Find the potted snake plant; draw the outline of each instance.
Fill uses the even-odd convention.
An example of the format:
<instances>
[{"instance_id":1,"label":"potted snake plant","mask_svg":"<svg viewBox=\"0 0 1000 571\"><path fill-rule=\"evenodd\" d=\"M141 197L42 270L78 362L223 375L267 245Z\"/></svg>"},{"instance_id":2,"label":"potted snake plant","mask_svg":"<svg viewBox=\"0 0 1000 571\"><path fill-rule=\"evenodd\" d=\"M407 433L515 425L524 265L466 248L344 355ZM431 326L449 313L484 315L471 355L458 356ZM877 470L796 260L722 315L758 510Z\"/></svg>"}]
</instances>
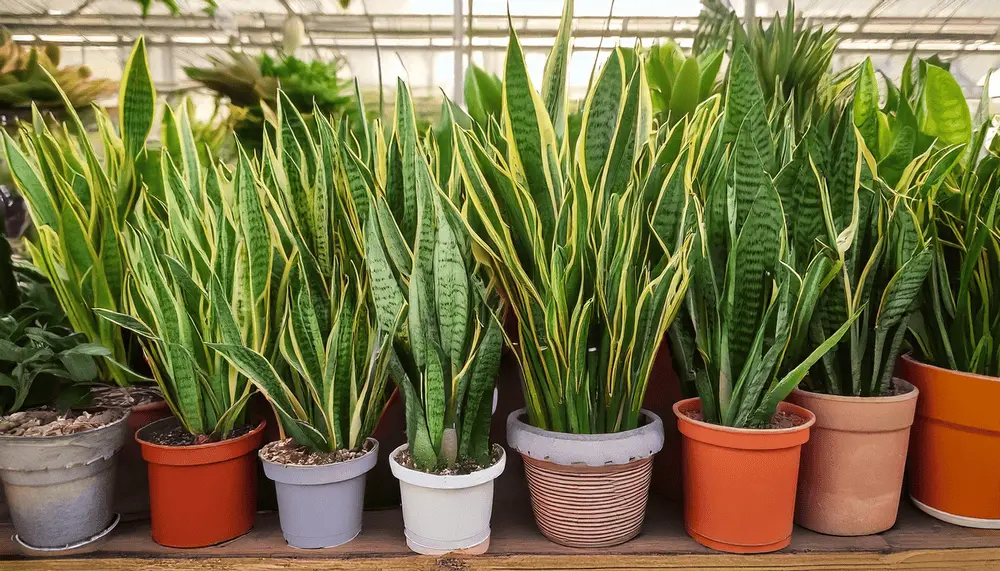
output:
<instances>
[{"instance_id":1,"label":"potted snake plant","mask_svg":"<svg viewBox=\"0 0 1000 571\"><path fill-rule=\"evenodd\" d=\"M94 384L95 399L106 405L131 408L127 426L132 433L153 421L168 416L171 412L148 378L137 338L129 331L100 318L93 308L123 311L126 273L123 249L118 237L132 213L150 168L158 175L158 152L146 145L154 117L155 91L151 82L144 40L138 39L123 71L116 129L104 108L95 110L101 144L95 146L76 109L73 99L62 92L61 84L50 77L66 108L67 129L53 129L34 108L31 122L22 124L19 141L5 135L5 150L12 177L27 204L36 230L27 244L33 262L49 280L73 330L85 336L90 343L106 347L109 353L98 358L99 374ZM127 518L148 513L145 466L137 445L129 440L122 453L116 509ZM164 122L164 140L178 140L168 121ZM150 183L151 190L161 187Z\"/></svg>"},{"instance_id":2,"label":"potted snake plant","mask_svg":"<svg viewBox=\"0 0 1000 571\"><path fill-rule=\"evenodd\" d=\"M290 545L301 548L333 547L351 540L361 532L366 473L377 464L379 442L370 436L386 404L385 393L392 332L377 330L368 276L358 242L363 233L348 181L341 176L340 147L347 144L321 112L313 114L317 136L307 130L300 114L283 94L278 95L276 143L281 159L265 140L265 169L271 174L274 226L287 234L289 271L285 312L276 328L280 330L280 360L271 364L266 356L243 345L218 344L212 346L251 380L271 403L286 438L267 444L259 452L267 476L275 481L282 534ZM331 181L320 175L296 179L297 168L314 163L316 173L335 173ZM311 216L298 215L302 206ZM306 162L307 155L317 162Z\"/></svg>"},{"instance_id":3,"label":"potted snake plant","mask_svg":"<svg viewBox=\"0 0 1000 571\"><path fill-rule=\"evenodd\" d=\"M192 153L190 123L183 106L177 116L182 154L175 155L165 147L160 163L165 202L150 194L140 197L132 222L123 230L122 239L128 271L125 313L98 309L103 318L135 333L140 339L152 373L175 417L157 421L137 431L136 438L149 465L151 528L154 541L170 547L199 547L226 541L247 532L253 525L256 509L256 463L253 455L262 442L264 422L251 422L245 409L254 385L210 346L215 343L244 346L271 358L278 348L277 329L271 322L271 315L284 315L284 298L270 293L285 291L286 273L287 261L279 248L274 226L265 213L264 189L243 149L231 176L223 165L202 168Z\"/></svg>"},{"instance_id":4,"label":"potted snake plant","mask_svg":"<svg viewBox=\"0 0 1000 571\"><path fill-rule=\"evenodd\" d=\"M502 132L487 136L455 126L455 150L478 256L485 259L516 317L516 330L507 341L520 366L527 408L513 412L507 421L508 444L523 456L537 526L551 541L575 547L600 547L626 542L641 531L651 477L653 455L661 449L664 439L661 419L641 408L657 348L680 306L688 281L686 257L692 243L682 216L690 213L683 186L662 187L666 176L682 159L670 137L654 137L649 90L641 58L631 49L614 49L586 97L577 144L572 149L567 136L566 71L572 3L567 1L558 39L547 62L541 97L532 86L519 40L511 29L503 85ZM658 204L664 239L657 238L646 216Z\"/></svg>"},{"instance_id":5,"label":"potted snake plant","mask_svg":"<svg viewBox=\"0 0 1000 571\"><path fill-rule=\"evenodd\" d=\"M494 384L499 366L503 335L498 316L502 305L494 290L484 282L480 265L472 256L470 239L459 215L432 173L418 131L408 88L401 81L397 91L394 127L386 154L386 186L371 186L365 218L365 249L379 327L384 332L395 332L389 356L389 371L405 401L407 442L390 453L389 459L393 474L399 479L406 539L411 551L431 555L452 552L483 553L489 548L494 480L502 473L506 460L504 448L490 443L489 432Z\"/></svg>"},{"instance_id":6,"label":"potted snake plant","mask_svg":"<svg viewBox=\"0 0 1000 571\"><path fill-rule=\"evenodd\" d=\"M919 62L922 69L916 81L907 73L899 91L922 102L918 118L921 131L930 131L936 146L959 144L965 146L961 162L936 190L915 195L919 218L927 222L934 257L929 275L920 294L920 310L910 323L912 353L901 358L898 374L920 390L908 464L909 495L921 510L946 522L970 527L1000 529L1000 499L995 492L1000 482L1000 468L994 460L1000 452L1000 427L994 406L1000 396L1000 361L997 350L997 328L1000 312L992 301L994 277L1000 261L1000 192L1000 139L990 136L994 117L989 114L989 100L985 88L978 112L970 117L967 106L959 104L961 92L949 71L927 62ZM933 120L925 115L935 111L947 120Z\"/></svg>"},{"instance_id":7,"label":"potted snake plant","mask_svg":"<svg viewBox=\"0 0 1000 571\"><path fill-rule=\"evenodd\" d=\"M869 127L863 119L879 113L874 69L868 60L859 67L852 103L838 117L814 126L776 181L782 198L797 260L805 260L817 250L828 251L838 260L839 269L821 297L809 328L810 343L820 342L852 313L860 312L847 335L812 368L802 387L793 391L788 400L815 413L817 421L803 450L795 522L812 530L835 535L864 535L888 530L896 520L911 427L919 393L911 384L893 376L911 315L917 308L916 299L932 264L933 252L926 229L920 226L907 196L928 189L945 177L958 158L962 146L928 149L915 157L899 176L892 176L896 165L894 156L877 158L869 149L860 129ZM822 141L824 123L837 125L830 146ZM881 175L886 170L894 187ZM907 128L894 123L897 130Z\"/></svg>"},{"instance_id":8,"label":"potted snake plant","mask_svg":"<svg viewBox=\"0 0 1000 571\"><path fill-rule=\"evenodd\" d=\"M764 98L745 50L739 49L729 69L725 110L721 117L704 103L705 121L694 121L685 145L703 153L671 177L693 181L695 243L690 260L692 278L685 305L669 336L677 372L697 389L698 398L685 399L673 405L683 440L685 522L689 534L700 543L718 550L737 552L764 552L780 549L790 543L801 444L808 440L814 414L798 406L782 402L805 376L811 367L846 334L857 314L849 314L813 347L803 346L817 302L840 268L830 253L820 252L811 258L800 275L794 268L780 197L773 180L775 151L764 113Z\"/></svg>"}]
</instances>

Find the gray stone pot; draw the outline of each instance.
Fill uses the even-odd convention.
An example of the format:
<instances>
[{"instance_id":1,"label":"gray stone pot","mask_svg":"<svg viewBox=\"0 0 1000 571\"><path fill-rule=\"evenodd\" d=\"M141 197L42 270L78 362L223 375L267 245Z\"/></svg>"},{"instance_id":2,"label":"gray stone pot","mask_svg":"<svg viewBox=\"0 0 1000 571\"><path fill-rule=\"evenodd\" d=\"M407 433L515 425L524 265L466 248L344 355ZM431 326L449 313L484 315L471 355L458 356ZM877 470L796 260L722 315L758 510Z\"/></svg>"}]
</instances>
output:
<instances>
[{"instance_id":1,"label":"gray stone pot","mask_svg":"<svg viewBox=\"0 0 1000 571\"><path fill-rule=\"evenodd\" d=\"M48 550L79 546L100 535L116 520L112 508L117 456L126 439L128 413L120 419L98 429L70 435L45 437L0 436L0 474L14 526L20 541L28 547Z\"/></svg>"},{"instance_id":2,"label":"gray stone pot","mask_svg":"<svg viewBox=\"0 0 1000 571\"><path fill-rule=\"evenodd\" d=\"M362 457L339 463L317 466L301 466L272 463L262 458L265 474L275 482L280 524L283 536L289 545L297 548L310 549L339 546L354 539L361 531L366 473L375 466L378 456L378 442L372 438L368 438L369 451Z\"/></svg>"}]
</instances>

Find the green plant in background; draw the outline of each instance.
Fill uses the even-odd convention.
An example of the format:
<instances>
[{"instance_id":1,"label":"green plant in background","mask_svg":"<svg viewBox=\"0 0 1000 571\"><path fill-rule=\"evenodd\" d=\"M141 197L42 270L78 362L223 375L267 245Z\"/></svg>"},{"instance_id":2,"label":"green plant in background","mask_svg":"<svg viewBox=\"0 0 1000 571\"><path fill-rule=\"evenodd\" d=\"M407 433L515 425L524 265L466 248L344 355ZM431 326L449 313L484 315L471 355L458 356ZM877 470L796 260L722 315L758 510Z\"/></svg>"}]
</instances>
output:
<instances>
[{"instance_id":1,"label":"green plant in background","mask_svg":"<svg viewBox=\"0 0 1000 571\"><path fill-rule=\"evenodd\" d=\"M970 145L960 165L942 185L918 190L919 217L928 223L934 256L931 270L920 296L920 313L911 320L911 341L917 357L925 362L949 369L992 376L1000 376L1000 352L996 349L1000 338L1000 310L992 298L1000 266L1000 139L995 136L987 143L992 126L987 91L990 82L988 77L976 116ZM953 114L935 117L934 124L944 132L964 133L965 116L956 110Z\"/></svg>"},{"instance_id":2,"label":"green plant in background","mask_svg":"<svg viewBox=\"0 0 1000 571\"><path fill-rule=\"evenodd\" d=\"M539 428L570 433L606 433L636 428L640 421L640 409L660 341L682 302L688 279L686 255L691 246L683 223L661 242L653 237L648 218L653 203L662 203L668 223L675 223L687 209L684 188L662 186L678 154L672 145L655 146L652 137L652 108L643 63L633 50L617 48L603 67L585 102L578 143L571 149L568 141L565 73L569 50L568 35L554 46L548 60L541 96L532 87L517 34L512 29L505 65L501 148L455 126L456 153L468 204L470 226L476 236L476 255L488 262L518 321L516 339L508 340L521 365L529 422ZM564 11L561 29L569 29L571 11Z\"/></svg>"},{"instance_id":3,"label":"green plant in background","mask_svg":"<svg viewBox=\"0 0 1000 571\"><path fill-rule=\"evenodd\" d=\"M281 360L276 366L263 355L241 345L212 345L247 376L273 404L284 432L301 444L318 451L360 448L373 431L384 407L392 330L379 333L373 310L368 276L360 248L363 231L343 160L342 152L357 156L326 117L315 111L316 138L308 131L301 115L282 93L277 108L276 150L265 143L264 165L259 177L267 182L275 208L270 211L289 258L286 305L279 332Z\"/></svg>"},{"instance_id":4,"label":"green plant in background","mask_svg":"<svg viewBox=\"0 0 1000 571\"><path fill-rule=\"evenodd\" d=\"M827 252L838 261L839 268L822 294L809 327L810 342L817 345L855 313L860 314L842 340L815 365L805 383L810 389L832 394L859 396L878 396L890 387L891 377L904 340L911 314L917 309L915 301L932 264L932 252L927 235L905 197L911 186L920 193L939 183L955 163L962 147L955 146L934 155L929 148L905 167L906 175L893 181L902 185L900 195L890 189L855 126L856 116L876 113L878 100L868 100L863 74L854 88L857 96L835 122L838 128L831 142L823 140L822 127L807 135L775 182L784 206L790 241L799 272L807 270L802 264L816 252ZM926 163L933 176L914 178ZM870 61L860 68L871 70Z\"/></svg>"},{"instance_id":5,"label":"green plant in background","mask_svg":"<svg viewBox=\"0 0 1000 571\"><path fill-rule=\"evenodd\" d=\"M176 0L132 0L138 4L141 10L142 17L145 18L155 3L160 2L165 6L171 15L176 16L181 15L181 8ZM201 11L210 16L214 16L218 7L217 0L202 0L203 6Z\"/></svg>"},{"instance_id":6,"label":"green plant in background","mask_svg":"<svg viewBox=\"0 0 1000 571\"><path fill-rule=\"evenodd\" d=\"M211 347L215 343L244 346L272 359L277 349L277 332L271 316L284 314L281 295L271 294L287 290L287 262L277 244L276 231L266 214L267 194L242 148L232 178L223 166L201 168L184 106L177 115L169 108L165 109L165 123L176 126L180 154L175 155L168 139L160 163L165 203L151 193L142 195L133 220L122 234L128 270L123 311L97 310L108 322L130 330L140 337L147 360L163 396L185 430L206 440L218 440L245 423L245 406L252 393L252 384Z\"/></svg>"},{"instance_id":7,"label":"green plant in background","mask_svg":"<svg viewBox=\"0 0 1000 571\"><path fill-rule=\"evenodd\" d=\"M469 116L484 129L488 128L491 122L499 122L502 112L502 82L499 77L471 63L466 71L464 83L464 98L468 111Z\"/></svg>"},{"instance_id":8,"label":"green plant in background","mask_svg":"<svg viewBox=\"0 0 1000 571\"><path fill-rule=\"evenodd\" d=\"M746 51L739 47L729 71L724 116L712 118L690 132L687 144L693 149L705 149L703 159L688 162L687 170L674 171L665 185L681 185L691 179L693 199L698 202L694 246L690 256L691 282L681 314L669 332L675 367L683 381L696 388L705 421L735 427L756 427L768 425L778 405L804 378L812 366L846 334L858 314L851 315L806 355L804 345L811 319L824 290L840 270L839 263L824 251L814 255L799 275L789 242L781 199L772 177L775 158L774 143L766 123L763 94Z\"/></svg>"},{"instance_id":9,"label":"green plant in background","mask_svg":"<svg viewBox=\"0 0 1000 571\"><path fill-rule=\"evenodd\" d=\"M43 108L63 106L63 93L72 108L84 108L98 98L112 92L115 85L111 81L93 78L90 68L84 65L76 66L60 66L61 49L58 45L47 43L29 48L17 44L8 30L0 25L0 109L36 106Z\"/></svg>"},{"instance_id":10,"label":"green plant in background","mask_svg":"<svg viewBox=\"0 0 1000 571\"><path fill-rule=\"evenodd\" d=\"M86 343L86 338L67 329L65 318L44 278L31 268L16 262L7 240L0 236L0 415L13 413L24 408L43 405L54 405L61 410L84 404L88 400L91 384L96 380L98 372L96 357L110 354L104 347ZM0 221L6 217L4 204L0 201Z\"/></svg>"},{"instance_id":11,"label":"green plant in background","mask_svg":"<svg viewBox=\"0 0 1000 571\"><path fill-rule=\"evenodd\" d=\"M409 451L416 468L431 472L469 459L484 467L490 464L492 450L488 439L494 387L504 338L499 319L500 303L495 290L483 284L478 262L473 259L471 241L459 215L433 176L418 134L409 90L401 81L397 90L394 127L385 161L385 186L374 185L365 222L365 243L377 317L382 331L396 332L389 369L405 400Z\"/></svg>"},{"instance_id":12,"label":"green plant in background","mask_svg":"<svg viewBox=\"0 0 1000 571\"><path fill-rule=\"evenodd\" d=\"M141 192L141 168L147 164L146 142L153 120L156 94L150 79L144 41L141 37L136 43L124 71L121 89L117 133L105 111L97 112L97 122L103 147L101 160L70 100L62 94L69 120L69 136L58 138L33 107L33 122L22 126L18 142L4 132L4 151L16 186L27 203L38 234L28 246L33 262L50 281L74 331L83 334L90 342L107 347L111 354L101 361L101 380L126 385L144 378L130 368L140 361L134 337L114 324L99 318L93 309L120 311L124 310L126 272L123 247L119 237ZM197 156L184 156L197 163Z\"/></svg>"},{"instance_id":13,"label":"green plant in background","mask_svg":"<svg viewBox=\"0 0 1000 571\"><path fill-rule=\"evenodd\" d=\"M675 124L684 116L693 112L698 104L706 100L715 90L717 77L723 60L724 50L720 49L705 52L698 56L685 56L680 47L675 42L668 40L651 47L644 56L647 79L650 88L653 108L660 124Z\"/></svg>"}]
</instances>

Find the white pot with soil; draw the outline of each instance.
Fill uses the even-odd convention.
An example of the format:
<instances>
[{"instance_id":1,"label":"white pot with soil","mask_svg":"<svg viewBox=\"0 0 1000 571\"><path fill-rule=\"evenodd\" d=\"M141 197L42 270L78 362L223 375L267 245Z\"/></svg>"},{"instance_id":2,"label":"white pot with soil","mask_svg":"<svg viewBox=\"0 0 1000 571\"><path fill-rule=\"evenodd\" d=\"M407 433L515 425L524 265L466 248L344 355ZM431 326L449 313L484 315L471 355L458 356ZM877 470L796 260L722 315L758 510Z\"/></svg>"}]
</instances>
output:
<instances>
[{"instance_id":1,"label":"white pot with soil","mask_svg":"<svg viewBox=\"0 0 1000 571\"><path fill-rule=\"evenodd\" d=\"M405 532L408 547L416 553L427 555L440 555L451 552L461 552L469 554L482 554L488 550L491 530L490 525L493 503L494 481L504 470L506 458L503 448L494 444L493 464L468 472L460 468L449 473L427 473L409 467L404 452L408 449L406 443L394 450L389 457L392 473L399 479Z\"/></svg>"},{"instance_id":2,"label":"white pot with soil","mask_svg":"<svg viewBox=\"0 0 1000 571\"><path fill-rule=\"evenodd\" d=\"M375 466L378 456L378 441L369 437L360 451L338 451L330 453L311 452L289 440L273 442L263 447L259 453L266 476L275 482L280 523L283 536L289 545L296 548L311 549L339 546L352 540L361 532L366 474Z\"/></svg>"},{"instance_id":3,"label":"white pot with soil","mask_svg":"<svg viewBox=\"0 0 1000 571\"><path fill-rule=\"evenodd\" d=\"M73 413L63 416L51 411L24 411L0 418L0 475L16 533L15 540L28 550L45 552L76 548L100 539L112 529L119 519L112 509L117 457L126 439L128 410L107 410L95 414Z\"/></svg>"}]
</instances>

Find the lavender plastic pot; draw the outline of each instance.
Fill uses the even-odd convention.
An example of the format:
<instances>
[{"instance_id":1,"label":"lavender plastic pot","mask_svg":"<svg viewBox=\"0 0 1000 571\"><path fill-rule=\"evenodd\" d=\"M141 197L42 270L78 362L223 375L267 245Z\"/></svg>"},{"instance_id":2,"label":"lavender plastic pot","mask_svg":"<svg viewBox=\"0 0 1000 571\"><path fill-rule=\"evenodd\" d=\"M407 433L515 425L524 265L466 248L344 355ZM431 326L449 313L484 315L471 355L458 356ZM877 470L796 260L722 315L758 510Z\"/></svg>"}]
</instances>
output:
<instances>
[{"instance_id":1,"label":"lavender plastic pot","mask_svg":"<svg viewBox=\"0 0 1000 571\"><path fill-rule=\"evenodd\" d=\"M378 442L372 438L367 438L368 452L363 456L348 461L318 466L305 466L278 464L262 459L265 475L275 482L280 524L283 536L290 546L305 549L314 549L337 546L349 542L361 532L366 474L374 467L378 458Z\"/></svg>"}]
</instances>

